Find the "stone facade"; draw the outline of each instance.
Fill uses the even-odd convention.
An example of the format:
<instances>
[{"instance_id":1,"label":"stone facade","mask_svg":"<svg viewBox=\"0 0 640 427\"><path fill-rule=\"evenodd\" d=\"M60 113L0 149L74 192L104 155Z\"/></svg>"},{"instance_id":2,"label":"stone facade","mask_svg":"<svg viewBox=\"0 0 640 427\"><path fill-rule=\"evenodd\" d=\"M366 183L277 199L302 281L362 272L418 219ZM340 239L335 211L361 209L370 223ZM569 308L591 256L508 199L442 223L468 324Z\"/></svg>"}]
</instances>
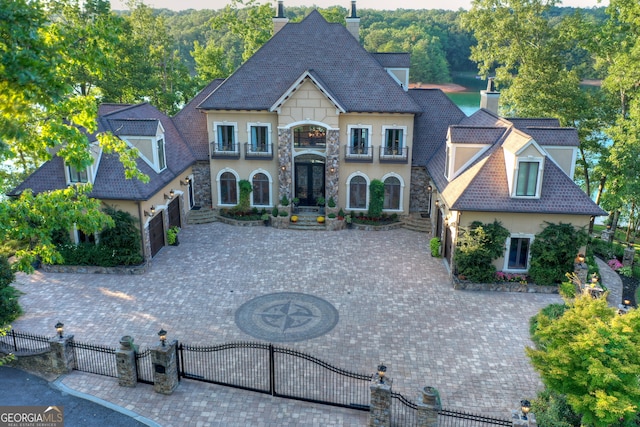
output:
<instances>
[{"instance_id":1,"label":"stone facade","mask_svg":"<svg viewBox=\"0 0 640 427\"><path fill-rule=\"evenodd\" d=\"M384 383L380 382L380 377L375 375L372 380L370 387L371 394L370 401L369 427L390 427L392 413L391 409L392 401L391 392L392 380L385 376Z\"/></svg>"},{"instance_id":2,"label":"stone facade","mask_svg":"<svg viewBox=\"0 0 640 427\"><path fill-rule=\"evenodd\" d=\"M339 134L339 130L333 129L329 129L327 132L326 168L326 180L325 197L327 201L331 198L337 203L339 199L339 173L340 169L339 160L340 141Z\"/></svg>"},{"instance_id":3,"label":"stone facade","mask_svg":"<svg viewBox=\"0 0 640 427\"><path fill-rule=\"evenodd\" d=\"M151 353L154 370L153 375L154 386L154 391L161 394L172 394L177 387L179 380L178 376L176 351L177 341L174 341L164 346L159 345L153 349Z\"/></svg>"},{"instance_id":4,"label":"stone facade","mask_svg":"<svg viewBox=\"0 0 640 427\"><path fill-rule=\"evenodd\" d=\"M631 246L624 249L623 258L622 262L623 266L628 267L632 267L633 265L635 253L635 247Z\"/></svg>"},{"instance_id":5,"label":"stone facade","mask_svg":"<svg viewBox=\"0 0 640 427\"><path fill-rule=\"evenodd\" d=\"M62 338L56 336L49 341L51 348L51 356L52 372L58 374L65 374L71 372L75 366L75 355L70 343L73 341L73 335L68 335Z\"/></svg>"},{"instance_id":6,"label":"stone facade","mask_svg":"<svg viewBox=\"0 0 640 427\"><path fill-rule=\"evenodd\" d=\"M137 383L137 369L135 355L135 351L133 345L133 338L129 336L123 336L120 341L120 349L117 350L115 354L118 379L118 385L126 387L135 387Z\"/></svg>"},{"instance_id":7,"label":"stone facade","mask_svg":"<svg viewBox=\"0 0 640 427\"><path fill-rule=\"evenodd\" d=\"M429 205L431 200L427 191L427 188L430 184L430 177L424 167L415 167L415 166L411 168L410 199L409 212L424 211L429 211Z\"/></svg>"},{"instance_id":8,"label":"stone facade","mask_svg":"<svg viewBox=\"0 0 640 427\"><path fill-rule=\"evenodd\" d=\"M211 189L212 182L210 166L208 162L197 162L192 167L192 172L194 180L194 203L198 206L211 208L213 206L212 197L212 187ZM185 202L184 206L188 206L188 197L185 193Z\"/></svg>"},{"instance_id":9,"label":"stone facade","mask_svg":"<svg viewBox=\"0 0 640 427\"><path fill-rule=\"evenodd\" d=\"M292 198L291 192L292 186L292 178L293 174L292 165L292 130L279 128L278 131L278 168L279 192L277 198L278 202L285 195L290 201Z\"/></svg>"},{"instance_id":10,"label":"stone facade","mask_svg":"<svg viewBox=\"0 0 640 427\"><path fill-rule=\"evenodd\" d=\"M150 266L149 260L141 265L133 266L103 267L97 266L78 266L56 265L51 265L45 264L41 265L40 269L45 272L62 273L85 274L108 274L131 275L137 275L146 273Z\"/></svg>"},{"instance_id":11,"label":"stone facade","mask_svg":"<svg viewBox=\"0 0 640 427\"><path fill-rule=\"evenodd\" d=\"M421 400L417 404L417 423L418 427L438 427L438 412L441 408L439 397L437 390L431 387L424 387L421 391Z\"/></svg>"}]
</instances>

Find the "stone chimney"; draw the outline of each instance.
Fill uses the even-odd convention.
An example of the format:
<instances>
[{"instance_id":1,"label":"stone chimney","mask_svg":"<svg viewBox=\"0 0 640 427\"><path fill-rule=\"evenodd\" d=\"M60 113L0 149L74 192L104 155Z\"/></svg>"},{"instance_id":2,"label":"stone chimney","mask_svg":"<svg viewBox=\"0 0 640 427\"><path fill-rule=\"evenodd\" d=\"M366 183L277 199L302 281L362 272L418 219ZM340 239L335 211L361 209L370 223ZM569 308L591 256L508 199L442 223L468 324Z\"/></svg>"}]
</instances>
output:
<instances>
[{"instance_id":1,"label":"stone chimney","mask_svg":"<svg viewBox=\"0 0 640 427\"><path fill-rule=\"evenodd\" d=\"M483 108L497 115L498 115L500 92L496 90L494 81L494 77L488 77L487 90L481 90L480 108Z\"/></svg>"},{"instance_id":2,"label":"stone chimney","mask_svg":"<svg viewBox=\"0 0 640 427\"><path fill-rule=\"evenodd\" d=\"M277 7L276 15L273 19L274 30L273 33L274 35L280 30L288 23L289 19L284 16L284 10L283 1L279 0Z\"/></svg>"},{"instance_id":3,"label":"stone chimney","mask_svg":"<svg viewBox=\"0 0 640 427\"><path fill-rule=\"evenodd\" d=\"M351 0L351 14L346 19L346 27L351 34L353 35L356 40L360 41L359 27L360 19L357 15L356 10L356 0Z\"/></svg>"}]
</instances>

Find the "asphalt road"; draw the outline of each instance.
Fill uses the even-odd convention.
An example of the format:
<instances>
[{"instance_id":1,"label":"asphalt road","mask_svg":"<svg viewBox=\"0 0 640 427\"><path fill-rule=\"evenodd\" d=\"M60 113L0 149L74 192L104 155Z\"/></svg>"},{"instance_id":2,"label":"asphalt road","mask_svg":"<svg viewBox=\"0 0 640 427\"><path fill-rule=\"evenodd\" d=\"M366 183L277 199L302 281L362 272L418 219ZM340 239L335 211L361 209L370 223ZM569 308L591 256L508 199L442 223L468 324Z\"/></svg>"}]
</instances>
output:
<instances>
[{"instance_id":1,"label":"asphalt road","mask_svg":"<svg viewBox=\"0 0 640 427\"><path fill-rule=\"evenodd\" d=\"M108 407L87 399L98 400L92 396L84 395L86 398L75 396L68 393L77 393L56 382L50 383L46 380L18 369L7 367L0 367L0 406L54 406L63 407L65 427L99 427L103 426L124 427L139 427L150 424L146 422L141 422L135 419L136 414L119 408L127 414L116 411L110 403L104 402ZM150 425L158 425L154 423Z\"/></svg>"}]
</instances>

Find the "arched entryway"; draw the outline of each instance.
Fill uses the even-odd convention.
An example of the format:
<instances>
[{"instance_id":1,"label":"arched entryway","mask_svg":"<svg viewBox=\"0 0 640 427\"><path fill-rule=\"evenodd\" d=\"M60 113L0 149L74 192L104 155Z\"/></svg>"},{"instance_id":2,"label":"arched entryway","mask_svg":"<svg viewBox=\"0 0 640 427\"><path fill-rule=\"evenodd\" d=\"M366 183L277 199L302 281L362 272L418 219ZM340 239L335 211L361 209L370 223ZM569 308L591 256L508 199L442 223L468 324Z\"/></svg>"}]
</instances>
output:
<instances>
[{"instance_id":1,"label":"arched entryway","mask_svg":"<svg viewBox=\"0 0 640 427\"><path fill-rule=\"evenodd\" d=\"M293 190L294 197L299 198L299 206L316 206L316 201L318 197L325 197L325 158L314 154L303 154L295 157L294 192Z\"/></svg>"}]
</instances>

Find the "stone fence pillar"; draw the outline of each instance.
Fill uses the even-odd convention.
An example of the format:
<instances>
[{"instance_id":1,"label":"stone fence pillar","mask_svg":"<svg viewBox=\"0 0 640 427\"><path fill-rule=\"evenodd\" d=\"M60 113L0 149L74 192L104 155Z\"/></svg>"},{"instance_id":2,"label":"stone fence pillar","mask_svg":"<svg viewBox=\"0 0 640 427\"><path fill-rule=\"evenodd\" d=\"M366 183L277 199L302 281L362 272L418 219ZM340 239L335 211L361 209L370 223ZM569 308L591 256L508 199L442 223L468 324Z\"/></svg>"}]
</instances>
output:
<instances>
[{"instance_id":1,"label":"stone fence pillar","mask_svg":"<svg viewBox=\"0 0 640 427\"><path fill-rule=\"evenodd\" d=\"M172 394L178 385L179 380L178 375L176 351L177 347L177 339L166 345L159 345L152 349L151 353L153 366L154 370L153 374L154 386L154 391L163 394Z\"/></svg>"},{"instance_id":2,"label":"stone fence pillar","mask_svg":"<svg viewBox=\"0 0 640 427\"><path fill-rule=\"evenodd\" d=\"M120 341L120 348L115 352L116 360L118 380L118 385L125 387L135 387L137 383L137 369L135 351L133 344L133 338L130 336L123 336Z\"/></svg>"},{"instance_id":3,"label":"stone fence pillar","mask_svg":"<svg viewBox=\"0 0 640 427\"><path fill-rule=\"evenodd\" d=\"M421 391L422 401L417 403L417 423L418 427L438 427L438 413L441 407L438 391L435 388L426 386Z\"/></svg>"},{"instance_id":4,"label":"stone fence pillar","mask_svg":"<svg viewBox=\"0 0 640 427\"><path fill-rule=\"evenodd\" d=\"M635 248L631 245L624 249L622 264L626 267L632 267L633 265L635 253Z\"/></svg>"},{"instance_id":5,"label":"stone fence pillar","mask_svg":"<svg viewBox=\"0 0 640 427\"><path fill-rule=\"evenodd\" d=\"M601 239L606 241L610 243L613 241L614 233L614 231L610 229L606 229L602 231L601 235Z\"/></svg>"},{"instance_id":6,"label":"stone fence pillar","mask_svg":"<svg viewBox=\"0 0 640 427\"><path fill-rule=\"evenodd\" d=\"M574 265L574 272L577 277L579 280L581 285L585 285L588 281L588 265L584 262L576 262Z\"/></svg>"},{"instance_id":7,"label":"stone fence pillar","mask_svg":"<svg viewBox=\"0 0 640 427\"><path fill-rule=\"evenodd\" d=\"M369 427L391 427L391 406L392 402L391 391L392 379L378 374L373 377L370 387L371 394L370 401Z\"/></svg>"},{"instance_id":8,"label":"stone fence pillar","mask_svg":"<svg viewBox=\"0 0 640 427\"><path fill-rule=\"evenodd\" d=\"M57 374L63 374L71 372L75 367L76 362L75 359L75 355L71 344L73 340L73 335L68 335L63 337L57 336L49 340L51 352L51 363L53 372Z\"/></svg>"}]
</instances>

